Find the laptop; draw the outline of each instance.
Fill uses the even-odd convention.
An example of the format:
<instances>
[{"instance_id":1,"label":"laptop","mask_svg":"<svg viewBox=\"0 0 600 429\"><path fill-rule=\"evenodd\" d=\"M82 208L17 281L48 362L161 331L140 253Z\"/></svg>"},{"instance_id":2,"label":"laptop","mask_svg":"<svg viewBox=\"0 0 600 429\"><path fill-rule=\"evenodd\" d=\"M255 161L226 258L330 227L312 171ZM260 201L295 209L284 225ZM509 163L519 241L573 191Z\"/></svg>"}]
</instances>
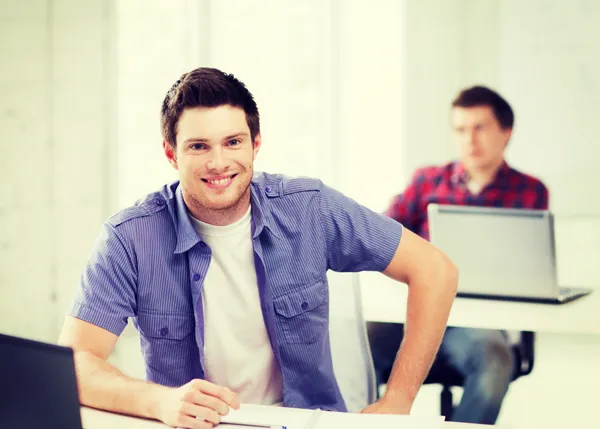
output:
<instances>
[{"instance_id":1,"label":"laptop","mask_svg":"<svg viewBox=\"0 0 600 429\"><path fill-rule=\"evenodd\" d=\"M0 428L13 429L82 429L80 410L73 354L72 349L66 347L0 334Z\"/></svg>"},{"instance_id":2,"label":"laptop","mask_svg":"<svg viewBox=\"0 0 600 429\"><path fill-rule=\"evenodd\" d=\"M547 210L513 209L489 207L459 206L430 203L427 208L431 243L446 253L459 268L459 283L457 296L561 304L577 299L590 293L591 289L572 287L559 287L557 279L554 228L554 218L551 212Z\"/></svg>"}]
</instances>

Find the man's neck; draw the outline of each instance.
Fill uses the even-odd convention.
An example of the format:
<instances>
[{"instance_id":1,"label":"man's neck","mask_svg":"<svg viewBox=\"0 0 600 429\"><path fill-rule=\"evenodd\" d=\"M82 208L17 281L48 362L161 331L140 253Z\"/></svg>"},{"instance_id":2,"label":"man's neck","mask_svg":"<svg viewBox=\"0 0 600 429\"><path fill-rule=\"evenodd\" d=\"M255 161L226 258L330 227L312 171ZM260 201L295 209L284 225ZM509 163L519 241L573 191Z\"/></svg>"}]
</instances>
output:
<instances>
[{"instance_id":1,"label":"man's neck","mask_svg":"<svg viewBox=\"0 0 600 429\"><path fill-rule=\"evenodd\" d=\"M466 169L468 174L469 180L473 182L481 189L485 187L493 181L497 175L499 170L503 166L504 160L496 165L478 169Z\"/></svg>"},{"instance_id":2,"label":"man's neck","mask_svg":"<svg viewBox=\"0 0 600 429\"><path fill-rule=\"evenodd\" d=\"M232 224L238 221L247 213L250 203L250 186L241 197L233 206L223 209L210 209L203 206L195 199L184 191L183 193L184 201L191 215L195 218L207 224L218 226L224 226Z\"/></svg>"}]
</instances>

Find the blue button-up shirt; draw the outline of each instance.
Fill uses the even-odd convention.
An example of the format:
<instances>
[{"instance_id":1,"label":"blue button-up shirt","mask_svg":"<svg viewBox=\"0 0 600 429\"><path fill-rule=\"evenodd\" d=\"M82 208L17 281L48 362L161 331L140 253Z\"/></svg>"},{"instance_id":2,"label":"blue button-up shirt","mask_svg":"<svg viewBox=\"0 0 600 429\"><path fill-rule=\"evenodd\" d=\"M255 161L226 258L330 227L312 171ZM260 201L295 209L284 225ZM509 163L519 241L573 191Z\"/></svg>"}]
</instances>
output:
<instances>
[{"instance_id":1,"label":"blue button-up shirt","mask_svg":"<svg viewBox=\"0 0 600 429\"><path fill-rule=\"evenodd\" d=\"M284 406L328 409L342 411L346 408L334 375L329 339L329 294L326 274L329 269L342 272L383 271L390 262L400 241L402 226L397 222L362 206L315 179L293 179L263 173L255 176L251 184L252 232L255 264L263 316L274 354L282 370ZM211 252L191 224L179 184L175 182L147 196L131 207L120 211L106 222L82 276L81 288L71 314L120 336L130 317L140 334L148 380L168 386L180 386L195 378L204 378L204 333L201 291L211 258Z\"/></svg>"}]
</instances>

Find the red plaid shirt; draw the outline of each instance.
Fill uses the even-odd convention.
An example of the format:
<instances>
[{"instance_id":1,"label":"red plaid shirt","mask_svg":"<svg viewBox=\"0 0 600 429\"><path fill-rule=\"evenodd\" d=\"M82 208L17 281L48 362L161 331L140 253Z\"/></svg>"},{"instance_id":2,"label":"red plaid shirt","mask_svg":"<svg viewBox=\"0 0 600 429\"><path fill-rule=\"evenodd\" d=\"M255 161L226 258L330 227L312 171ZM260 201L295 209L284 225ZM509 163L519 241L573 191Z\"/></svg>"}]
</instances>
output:
<instances>
[{"instance_id":1,"label":"red plaid shirt","mask_svg":"<svg viewBox=\"0 0 600 429\"><path fill-rule=\"evenodd\" d=\"M444 204L536 209L548 209L549 194L545 185L539 180L533 177L522 173L510 167L505 162L499 170L495 179L476 195L472 194L467 186L468 180L468 175L461 163L455 162L440 166L426 167L417 170L414 174L411 182L403 192L395 197L385 214L401 223L407 228L426 239L430 238L427 215L427 205L432 202Z\"/></svg>"}]
</instances>

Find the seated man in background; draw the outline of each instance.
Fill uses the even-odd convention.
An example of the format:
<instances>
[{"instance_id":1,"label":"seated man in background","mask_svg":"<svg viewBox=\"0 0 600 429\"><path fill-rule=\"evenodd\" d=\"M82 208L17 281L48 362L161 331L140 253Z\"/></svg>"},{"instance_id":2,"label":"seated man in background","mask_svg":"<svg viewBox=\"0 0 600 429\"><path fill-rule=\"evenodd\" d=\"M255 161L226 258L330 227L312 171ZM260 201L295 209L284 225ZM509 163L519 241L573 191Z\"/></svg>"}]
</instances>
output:
<instances>
[{"instance_id":1,"label":"seated man in background","mask_svg":"<svg viewBox=\"0 0 600 429\"><path fill-rule=\"evenodd\" d=\"M246 86L232 75L204 67L185 74L170 88L162 104L161 119L164 155L180 177L108 219L84 270L76 303L63 328L59 343L73 347L81 402L88 406L158 419L172 426L198 429L211 427L240 402L345 411L346 407L335 378L329 340L329 296L326 271L378 271L407 284L412 298L408 311L410 325L389 381L388 393L362 412L407 414L440 345L457 285L457 269L440 250L388 217L365 208L316 179L294 179L266 173L254 174L254 161L262 145L258 108ZM140 334L148 381L131 379L106 362L130 317Z\"/></svg>"},{"instance_id":2,"label":"seated man in background","mask_svg":"<svg viewBox=\"0 0 600 429\"><path fill-rule=\"evenodd\" d=\"M486 87L477 86L462 90L452 104L451 120L460 160L440 166L434 166L418 169L404 192L395 197L386 214L428 240L427 204L432 203L536 209L548 209L548 190L540 180L513 169L505 161L504 154L512 132L514 115L510 105L497 93ZM438 354L444 355L453 367L465 376L464 390L461 402L449 420L486 424L495 423L514 371L513 353L507 334L503 331L448 327ZM374 362L379 377L391 368L395 353L402 340L402 329L396 324L370 323L368 327Z\"/></svg>"}]
</instances>

